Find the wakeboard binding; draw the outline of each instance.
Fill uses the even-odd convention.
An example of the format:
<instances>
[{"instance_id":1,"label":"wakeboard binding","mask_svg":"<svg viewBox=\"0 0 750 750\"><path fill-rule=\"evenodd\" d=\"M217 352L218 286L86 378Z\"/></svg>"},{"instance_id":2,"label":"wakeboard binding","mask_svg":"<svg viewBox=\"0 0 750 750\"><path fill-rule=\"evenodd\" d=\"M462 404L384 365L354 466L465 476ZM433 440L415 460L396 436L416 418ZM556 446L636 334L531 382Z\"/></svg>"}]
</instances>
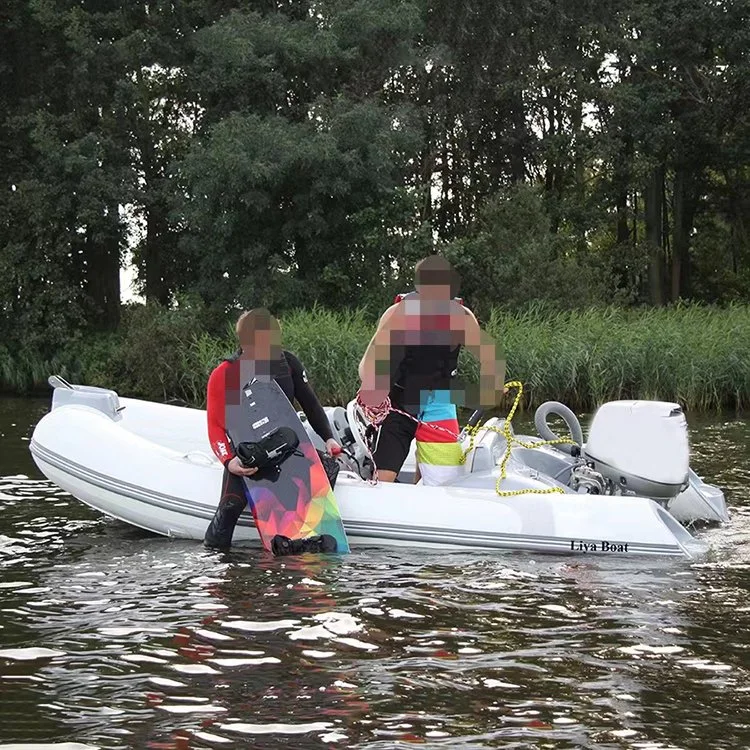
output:
<instances>
[{"instance_id":1,"label":"wakeboard binding","mask_svg":"<svg viewBox=\"0 0 750 750\"><path fill-rule=\"evenodd\" d=\"M236 452L240 462L244 468L257 468L264 479L280 473L280 465L292 455L296 453L300 442L297 433L291 428L283 426L273 430L257 442L242 442L238 444Z\"/></svg>"},{"instance_id":2,"label":"wakeboard binding","mask_svg":"<svg viewBox=\"0 0 750 750\"><path fill-rule=\"evenodd\" d=\"M291 539L285 536L279 535L274 536L271 541L271 550L274 556L281 556L302 554L307 552L318 553L332 553L337 551L337 544L336 540L333 536L326 534L309 537L302 539Z\"/></svg>"}]
</instances>

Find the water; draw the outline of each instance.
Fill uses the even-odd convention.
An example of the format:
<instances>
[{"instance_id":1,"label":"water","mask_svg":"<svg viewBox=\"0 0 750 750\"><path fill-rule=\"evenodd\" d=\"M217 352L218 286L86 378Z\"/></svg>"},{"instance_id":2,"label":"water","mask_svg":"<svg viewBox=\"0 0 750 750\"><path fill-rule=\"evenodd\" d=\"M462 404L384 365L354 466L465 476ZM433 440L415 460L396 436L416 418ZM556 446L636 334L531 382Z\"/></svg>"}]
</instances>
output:
<instances>
[{"instance_id":1,"label":"water","mask_svg":"<svg viewBox=\"0 0 750 750\"><path fill-rule=\"evenodd\" d=\"M336 560L272 559L253 549L213 554L195 543L169 541L102 518L40 477L28 454L28 439L47 402L0 398L0 749L41 747L74 750L129 748L359 748L440 747L697 749L750 747L750 460L750 421L690 420L695 469L724 487L734 516L730 527L702 532L713 548L703 562L569 558L524 554L459 553L366 549Z\"/></svg>"}]
</instances>

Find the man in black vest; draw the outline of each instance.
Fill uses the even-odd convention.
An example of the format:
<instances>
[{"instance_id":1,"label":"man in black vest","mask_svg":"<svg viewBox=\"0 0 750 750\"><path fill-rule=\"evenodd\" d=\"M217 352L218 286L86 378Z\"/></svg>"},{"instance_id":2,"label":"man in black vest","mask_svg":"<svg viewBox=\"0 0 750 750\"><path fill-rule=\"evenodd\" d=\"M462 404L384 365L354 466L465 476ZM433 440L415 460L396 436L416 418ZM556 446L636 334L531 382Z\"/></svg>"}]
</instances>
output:
<instances>
[{"instance_id":1,"label":"man in black vest","mask_svg":"<svg viewBox=\"0 0 750 750\"><path fill-rule=\"evenodd\" d=\"M458 290L458 276L447 259L434 254L418 262L415 271L415 292L404 296L385 311L359 365L361 381L360 399L369 406L379 406L389 398L392 406L412 417L391 411L378 429L373 457L380 481L393 482L402 467L416 433L418 416L426 393L450 389L455 405L491 408L498 404L504 393L505 362L492 338L481 330L475 315L454 296ZM480 362L480 378L478 386L456 382L461 347L466 347Z\"/></svg>"}]
</instances>

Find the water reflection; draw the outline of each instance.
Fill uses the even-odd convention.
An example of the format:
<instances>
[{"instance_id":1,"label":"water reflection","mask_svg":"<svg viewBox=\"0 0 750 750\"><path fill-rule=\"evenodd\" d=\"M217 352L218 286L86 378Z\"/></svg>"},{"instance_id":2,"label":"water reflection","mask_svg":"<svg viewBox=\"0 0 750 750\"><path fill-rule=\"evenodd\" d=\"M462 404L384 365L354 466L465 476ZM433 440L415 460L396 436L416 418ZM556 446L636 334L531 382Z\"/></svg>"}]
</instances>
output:
<instances>
[{"instance_id":1,"label":"water reflection","mask_svg":"<svg viewBox=\"0 0 750 750\"><path fill-rule=\"evenodd\" d=\"M747 651L750 646L750 577L743 543L749 538L745 494L750 478L735 466L748 451L746 422L711 423L693 437L699 472L723 476L734 520L730 528L708 531L714 552L694 566L679 560L591 560L515 554L446 553L416 550L358 549L345 558L295 558L279 561L248 548L225 554L210 552L193 543L165 540L99 517L45 482L21 459L0 483L0 687L0 742L73 742L98 748L337 747L388 748L420 744L431 747L739 748L750 744L746 718L750 704Z\"/></svg>"},{"instance_id":2,"label":"water reflection","mask_svg":"<svg viewBox=\"0 0 750 750\"><path fill-rule=\"evenodd\" d=\"M24 658L0 654L16 662L16 673L38 678L32 687L38 702L78 737L110 747L168 740L180 729L195 747L236 744L263 735L265 747L299 730L310 742L356 744L418 740L494 745L538 735L556 747L654 736L648 725L664 723L664 702L671 704L668 728L678 716L685 727L702 728L689 694L704 705L713 698L712 715L729 720L747 700L728 709L722 695L749 687L740 654L703 631L714 626L695 615L707 609L703 573L672 562L644 570L642 566L563 562L515 555L501 561L480 556L459 561L432 554L362 552L342 561L264 559L256 553L217 555L180 542L152 544L145 538L120 547L112 529L114 549L94 544L75 562L54 565L40 575L39 586L7 586L22 640L51 650ZM679 740L690 745L689 730Z\"/></svg>"}]
</instances>

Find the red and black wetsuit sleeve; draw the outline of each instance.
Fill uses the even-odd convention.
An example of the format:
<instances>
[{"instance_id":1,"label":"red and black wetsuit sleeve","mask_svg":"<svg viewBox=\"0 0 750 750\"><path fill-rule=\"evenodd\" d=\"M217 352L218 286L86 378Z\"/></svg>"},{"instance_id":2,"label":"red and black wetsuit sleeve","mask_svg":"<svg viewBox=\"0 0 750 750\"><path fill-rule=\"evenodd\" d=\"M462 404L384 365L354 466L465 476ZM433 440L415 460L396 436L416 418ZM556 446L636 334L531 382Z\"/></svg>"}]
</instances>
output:
<instances>
[{"instance_id":1,"label":"red and black wetsuit sleeve","mask_svg":"<svg viewBox=\"0 0 750 750\"><path fill-rule=\"evenodd\" d=\"M209 442L213 451L224 465L235 456L231 441L226 431L226 420L225 413L228 397L232 389L227 382L230 375L230 363L225 361L213 370L209 378L207 388L207 421Z\"/></svg>"},{"instance_id":2,"label":"red and black wetsuit sleeve","mask_svg":"<svg viewBox=\"0 0 750 750\"><path fill-rule=\"evenodd\" d=\"M285 378L278 378L277 382L284 391L291 402L296 398L314 430L321 438L325 442L333 437L330 425L320 401L309 383L304 367L298 358L288 351L283 351L290 368L291 392Z\"/></svg>"}]
</instances>

